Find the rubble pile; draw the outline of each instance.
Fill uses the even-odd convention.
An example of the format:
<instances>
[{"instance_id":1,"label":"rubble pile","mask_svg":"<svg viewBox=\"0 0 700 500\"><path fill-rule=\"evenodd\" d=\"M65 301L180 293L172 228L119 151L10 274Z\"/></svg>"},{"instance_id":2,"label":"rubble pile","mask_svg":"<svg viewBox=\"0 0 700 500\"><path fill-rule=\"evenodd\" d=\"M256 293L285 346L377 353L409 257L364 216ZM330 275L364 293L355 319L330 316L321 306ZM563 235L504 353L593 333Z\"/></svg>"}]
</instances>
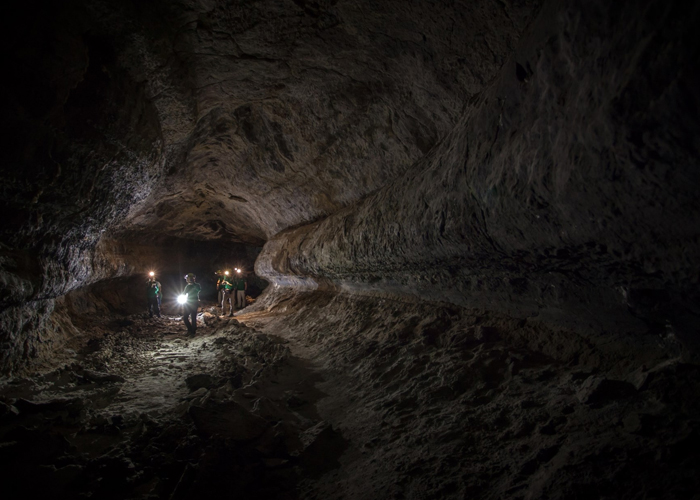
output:
<instances>
[{"instance_id":1,"label":"rubble pile","mask_svg":"<svg viewBox=\"0 0 700 500\"><path fill-rule=\"evenodd\" d=\"M199 498L203 495L243 495L247 498L292 498L299 475L305 470L320 471L329 465L319 462L309 450L335 433L310 408L312 403L303 398L305 374L283 381L278 378L286 371L299 371L284 340L257 332L232 320L223 320L219 329L207 331L191 341L184 338L183 326L172 317L157 321L131 316L122 329L90 342L74 363L40 376L7 380L0 387L0 458L5 465L0 474L8 498L45 495L51 498Z\"/></svg>"},{"instance_id":2,"label":"rubble pile","mask_svg":"<svg viewBox=\"0 0 700 500\"><path fill-rule=\"evenodd\" d=\"M317 403L318 412L344 442L346 449L335 467L319 478L305 477L299 487L304 499L409 498L413 499L646 498L695 498L700 487L700 406L695 396L700 390L699 366L683 362L674 339L652 333L632 339L627 344L601 338L594 342L572 331L556 330L535 317L518 320L487 311L435 304L398 301L376 296L361 297L317 292L281 296L269 301L266 310L241 316L242 321L265 332L274 332L288 340L293 351L308 358L322 375L316 388L327 395Z\"/></svg>"}]
</instances>

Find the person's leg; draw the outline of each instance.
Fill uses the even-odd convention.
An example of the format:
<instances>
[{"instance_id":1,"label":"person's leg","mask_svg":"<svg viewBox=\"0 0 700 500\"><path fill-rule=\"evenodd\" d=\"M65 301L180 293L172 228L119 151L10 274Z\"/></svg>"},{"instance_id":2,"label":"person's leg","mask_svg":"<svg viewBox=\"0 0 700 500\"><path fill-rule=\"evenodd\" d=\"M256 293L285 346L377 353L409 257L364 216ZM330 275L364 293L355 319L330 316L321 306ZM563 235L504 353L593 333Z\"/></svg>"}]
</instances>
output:
<instances>
[{"instance_id":1,"label":"person's leg","mask_svg":"<svg viewBox=\"0 0 700 500\"><path fill-rule=\"evenodd\" d=\"M232 295L231 291L226 291L226 305L230 316L233 312L234 304L234 299ZM226 314L226 310L224 310L223 313Z\"/></svg>"},{"instance_id":2,"label":"person's leg","mask_svg":"<svg viewBox=\"0 0 700 500\"><path fill-rule=\"evenodd\" d=\"M156 316L160 318L161 317L160 306L160 298L158 297L155 298L153 306L154 307Z\"/></svg>"},{"instance_id":3,"label":"person's leg","mask_svg":"<svg viewBox=\"0 0 700 500\"><path fill-rule=\"evenodd\" d=\"M237 299L238 307L241 308L245 307L245 291L243 290L238 290L237 293Z\"/></svg>"},{"instance_id":4,"label":"person's leg","mask_svg":"<svg viewBox=\"0 0 700 500\"><path fill-rule=\"evenodd\" d=\"M196 334L197 320L196 322L197 316L197 307L195 307L190 310L190 312L192 320L192 325L191 332L192 336L195 336Z\"/></svg>"},{"instance_id":5,"label":"person's leg","mask_svg":"<svg viewBox=\"0 0 700 500\"><path fill-rule=\"evenodd\" d=\"M190 313L190 308L185 305L183 309L183 318L186 328L190 334L192 330L192 326L189 319Z\"/></svg>"},{"instance_id":6,"label":"person's leg","mask_svg":"<svg viewBox=\"0 0 700 500\"><path fill-rule=\"evenodd\" d=\"M154 313L153 312L153 302L152 298L149 297L147 300L148 300L148 309L149 317L151 317L152 318Z\"/></svg>"}]
</instances>

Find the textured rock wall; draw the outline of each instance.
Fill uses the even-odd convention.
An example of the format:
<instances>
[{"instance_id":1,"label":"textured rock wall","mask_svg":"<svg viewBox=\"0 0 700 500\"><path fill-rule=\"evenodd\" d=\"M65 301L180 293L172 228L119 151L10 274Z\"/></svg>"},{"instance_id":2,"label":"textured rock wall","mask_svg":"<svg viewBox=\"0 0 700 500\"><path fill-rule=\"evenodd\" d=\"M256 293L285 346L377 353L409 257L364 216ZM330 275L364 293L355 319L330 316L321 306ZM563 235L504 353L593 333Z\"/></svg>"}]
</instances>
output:
<instances>
[{"instance_id":1,"label":"textured rock wall","mask_svg":"<svg viewBox=\"0 0 700 500\"><path fill-rule=\"evenodd\" d=\"M184 232L204 238L238 239L259 245L282 229L322 218L354 202L402 174L452 129L465 104L493 79L541 2L537 1L495 2L487 0L442 3L439 10L430 2L376 2L358 0L346 2L154 2L147 12L163 12L162 29L152 30L152 19L139 10L120 9L120 18L133 19L122 56L131 74L143 81L158 111L168 146L168 172L156 193L130 219L135 228L172 234ZM190 87L186 97L172 89L186 81Z\"/></svg>"},{"instance_id":2,"label":"textured rock wall","mask_svg":"<svg viewBox=\"0 0 700 500\"><path fill-rule=\"evenodd\" d=\"M141 85L118 64L115 47L111 40L91 31L91 25L78 3L64 9L62 5L27 2L11 6L3 17L0 55L5 68L12 68L13 78L4 78L0 84L0 131L5 145L0 151L1 176L0 203L3 219L0 229L0 341L3 347L0 357L0 370L5 371L32 358L50 355L50 350L40 338L51 338L50 318L54 299L82 285L120 272L95 249L104 232L124 220L130 209L147 196L163 165L160 159L162 140L158 118Z\"/></svg>"},{"instance_id":3,"label":"textured rock wall","mask_svg":"<svg viewBox=\"0 0 700 500\"><path fill-rule=\"evenodd\" d=\"M413 300L318 292L287 294L283 300L266 302L270 314L246 314L245 324L284 336L293 351L311 359L320 376L314 387L322 395L316 406L318 413L343 439L342 454L324 475L305 474L299 486L300 498L321 499L409 498L413 499L634 498L692 498L698 489L699 366L678 362L679 346L673 338L661 339L657 334L608 336L597 343L573 331L554 328L536 318L521 320L488 311ZM330 462L334 445L326 443L322 454Z\"/></svg>"},{"instance_id":4,"label":"textured rock wall","mask_svg":"<svg viewBox=\"0 0 700 500\"><path fill-rule=\"evenodd\" d=\"M280 285L330 286L352 291L405 293L425 298L501 310L518 316L540 316L592 331L610 330L669 329L692 344L697 326L695 305L700 249L698 236L700 208L695 191L699 184L698 155L698 39L693 35L700 13L698 6L682 2L648 1L632 4L572 1L548 3L494 83L463 116L451 134L403 176L354 205L316 223L280 233L267 243L256 265L257 272Z\"/></svg>"},{"instance_id":5,"label":"textured rock wall","mask_svg":"<svg viewBox=\"0 0 700 500\"><path fill-rule=\"evenodd\" d=\"M84 329L93 320L102 320L114 316L145 312L144 285L149 271L155 271L163 284L168 302L184 285L184 273L196 272L202 285L207 284L213 290L213 270L227 266L251 270L259 248L233 243L225 245L212 242L200 242L191 240L165 239L146 240L123 235L118 239L102 238L93 251L83 253L86 259L69 261L72 267L61 271L61 279L55 278L53 284L46 284L46 275L40 272L49 265L58 266L47 257L44 263L25 263L21 269L34 271L33 275L25 276L6 271L1 275L7 306L0 311L0 372L8 372L23 368L32 363L36 366L46 363L52 356L62 354L61 347L75 331L73 324ZM23 254L16 251L15 259L21 259ZM19 264L10 269L18 273ZM17 261L7 260L11 264Z\"/></svg>"},{"instance_id":6,"label":"textured rock wall","mask_svg":"<svg viewBox=\"0 0 700 500\"><path fill-rule=\"evenodd\" d=\"M4 67L13 69L13 77L0 81L0 129L7 144L0 152L0 207L5 217L0 228L0 313L23 319L25 304L49 301L81 286L142 270L139 263L114 260L110 240L141 240L159 236L260 245L281 229L322 218L374 191L401 174L451 130L466 103L492 80L541 3L537 0L508 3L485 1L446 4L436 10L431 3L381 2L261 2L77 1L56 3L32 0L11 6L2 18L0 53ZM17 346L33 328L27 320L5 321L0 337ZM50 311L50 302L27 310Z\"/></svg>"}]
</instances>

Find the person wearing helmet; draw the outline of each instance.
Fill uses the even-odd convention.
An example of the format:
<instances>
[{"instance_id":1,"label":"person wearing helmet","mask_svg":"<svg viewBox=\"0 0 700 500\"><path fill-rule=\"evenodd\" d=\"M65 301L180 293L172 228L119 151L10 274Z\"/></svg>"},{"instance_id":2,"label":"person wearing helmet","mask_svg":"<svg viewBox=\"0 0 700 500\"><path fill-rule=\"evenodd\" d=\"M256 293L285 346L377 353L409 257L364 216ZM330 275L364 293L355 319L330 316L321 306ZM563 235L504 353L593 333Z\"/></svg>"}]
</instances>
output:
<instances>
[{"instance_id":1,"label":"person wearing helmet","mask_svg":"<svg viewBox=\"0 0 700 500\"><path fill-rule=\"evenodd\" d=\"M216 287L218 295L217 300L218 305L223 309L224 289L223 281L224 279L224 272L218 269L215 273L216 277L217 275L217 280Z\"/></svg>"},{"instance_id":2,"label":"person wearing helmet","mask_svg":"<svg viewBox=\"0 0 700 500\"><path fill-rule=\"evenodd\" d=\"M222 280L223 294L223 299L221 304L222 310L222 315L225 315L227 306L228 306L229 310L229 316L233 316L234 306L234 296L233 298L234 289L232 281L229 275L225 274Z\"/></svg>"},{"instance_id":3,"label":"person wearing helmet","mask_svg":"<svg viewBox=\"0 0 700 500\"><path fill-rule=\"evenodd\" d=\"M149 316L151 318L155 315L160 318L161 317L158 296L160 292L160 283L156 281L154 277L150 277L147 284L146 291L147 300Z\"/></svg>"},{"instance_id":4,"label":"person wearing helmet","mask_svg":"<svg viewBox=\"0 0 700 500\"><path fill-rule=\"evenodd\" d=\"M247 288L247 282L241 270L237 269L237 274L234 283L235 292L236 296L236 305L239 310L245 307L245 299Z\"/></svg>"},{"instance_id":5,"label":"person wearing helmet","mask_svg":"<svg viewBox=\"0 0 700 500\"><path fill-rule=\"evenodd\" d=\"M159 309L161 308L162 300L162 286L160 282L154 277L150 278L155 284L157 286L158 290L157 300Z\"/></svg>"},{"instance_id":6,"label":"person wearing helmet","mask_svg":"<svg viewBox=\"0 0 700 500\"><path fill-rule=\"evenodd\" d=\"M196 332L196 320L199 304L199 294L201 290L201 286L195 282L196 275L192 273L188 273L184 278L188 281L182 294L187 296L187 299L183 305L184 312L183 317L184 322L190 336L195 336Z\"/></svg>"}]
</instances>

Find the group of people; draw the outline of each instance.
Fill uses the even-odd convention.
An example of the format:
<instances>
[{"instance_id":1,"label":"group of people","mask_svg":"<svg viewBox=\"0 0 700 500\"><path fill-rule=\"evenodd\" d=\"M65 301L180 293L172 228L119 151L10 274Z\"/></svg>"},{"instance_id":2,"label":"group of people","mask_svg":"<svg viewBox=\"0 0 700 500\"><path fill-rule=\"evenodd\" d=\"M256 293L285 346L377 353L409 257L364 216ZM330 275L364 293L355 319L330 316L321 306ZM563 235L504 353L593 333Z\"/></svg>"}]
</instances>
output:
<instances>
[{"instance_id":1,"label":"group of people","mask_svg":"<svg viewBox=\"0 0 700 500\"><path fill-rule=\"evenodd\" d=\"M221 308L222 315L226 315L226 307L229 306L229 316L233 316L234 307L240 309L245 307L245 299L247 288L247 282L240 269L236 269L236 275L230 276L228 271L223 272L217 271L217 278L218 304ZM201 287L196 281L196 274L188 273L185 277L187 284L178 299L183 308L183 320L190 336L194 336L196 332L196 318L199 307ZM149 316L161 317L160 311L162 296L162 285L156 278L154 272L150 272L146 290Z\"/></svg>"},{"instance_id":2,"label":"group of people","mask_svg":"<svg viewBox=\"0 0 700 500\"><path fill-rule=\"evenodd\" d=\"M218 301L222 311L222 315L226 315L227 306L229 310L229 316L233 316L234 307L240 309L245 307L245 299L247 288L247 282L241 274L241 270L236 268L236 274L231 276L229 271L217 271L217 279Z\"/></svg>"}]
</instances>

